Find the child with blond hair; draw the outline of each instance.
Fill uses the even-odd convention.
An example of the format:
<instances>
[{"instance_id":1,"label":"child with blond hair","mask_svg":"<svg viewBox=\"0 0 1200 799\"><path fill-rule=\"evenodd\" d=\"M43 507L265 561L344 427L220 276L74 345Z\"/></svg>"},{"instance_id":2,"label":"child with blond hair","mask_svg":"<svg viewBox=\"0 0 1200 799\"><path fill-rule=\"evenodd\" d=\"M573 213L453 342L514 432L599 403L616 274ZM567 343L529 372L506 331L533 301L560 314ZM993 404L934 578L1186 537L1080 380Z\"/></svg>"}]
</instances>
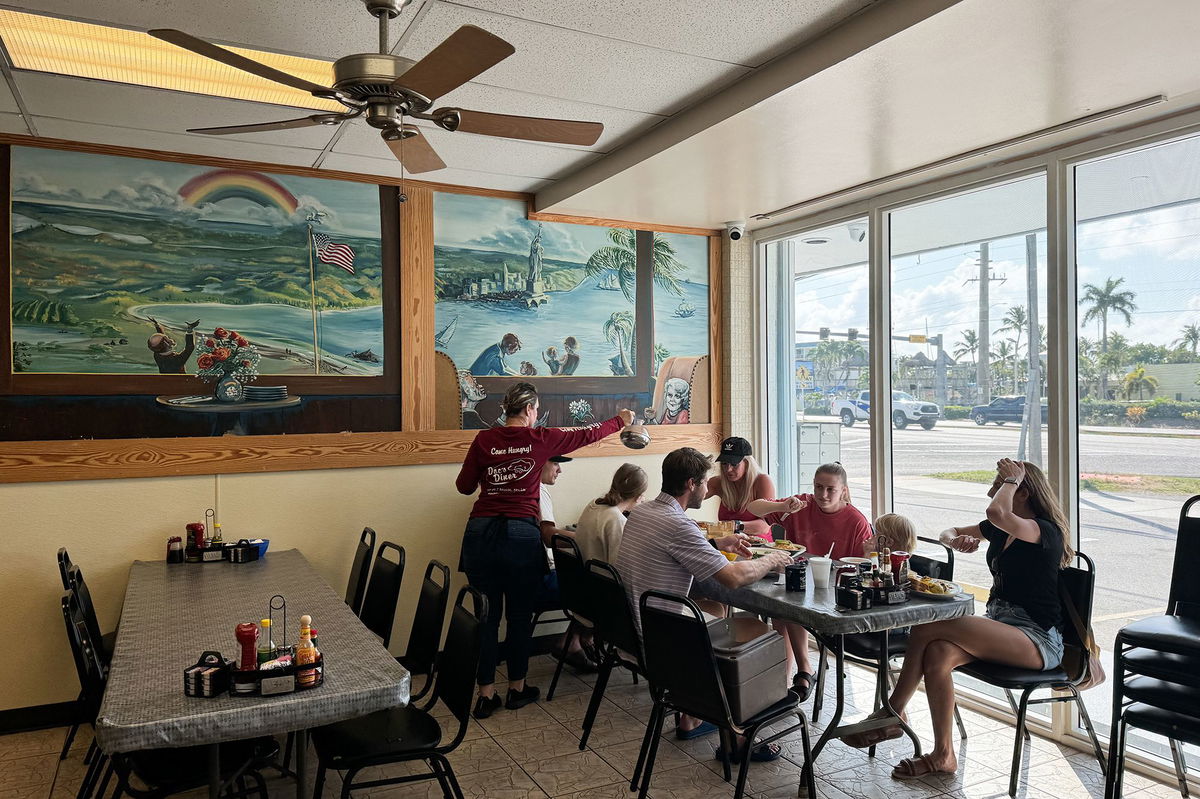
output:
<instances>
[{"instance_id":1,"label":"child with blond hair","mask_svg":"<svg viewBox=\"0 0 1200 799\"><path fill-rule=\"evenodd\" d=\"M911 552L915 550L917 545L917 533L914 523L908 518L902 515L893 513L888 513L880 516L875 520L873 527L875 535L864 543L864 556L868 556L873 552L880 552L886 549L897 551Z\"/></svg>"}]
</instances>

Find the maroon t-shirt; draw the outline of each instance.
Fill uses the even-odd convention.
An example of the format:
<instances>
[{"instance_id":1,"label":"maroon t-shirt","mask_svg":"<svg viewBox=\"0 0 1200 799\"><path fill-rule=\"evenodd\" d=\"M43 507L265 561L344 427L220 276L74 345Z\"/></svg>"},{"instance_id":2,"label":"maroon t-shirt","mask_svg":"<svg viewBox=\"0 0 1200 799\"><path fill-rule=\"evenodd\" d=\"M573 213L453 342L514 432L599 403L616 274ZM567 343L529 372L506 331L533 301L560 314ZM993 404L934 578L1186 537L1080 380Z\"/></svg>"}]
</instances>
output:
<instances>
[{"instance_id":1,"label":"maroon t-shirt","mask_svg":"<svg viewBox=\"0 0 1200 799\"><path fill-rule=\"evenodd\" d=\"M620 416L607 421L573 429L515 426L496 427L480 431L472 442L456 481L457 490L463 494L471 494L479 487L480 493L470 514L471 518L499 516L511 518L539 517L539 489L541 469L550 457L565 454L617 432L624 426Z\"/></svg>"}]
</instances>

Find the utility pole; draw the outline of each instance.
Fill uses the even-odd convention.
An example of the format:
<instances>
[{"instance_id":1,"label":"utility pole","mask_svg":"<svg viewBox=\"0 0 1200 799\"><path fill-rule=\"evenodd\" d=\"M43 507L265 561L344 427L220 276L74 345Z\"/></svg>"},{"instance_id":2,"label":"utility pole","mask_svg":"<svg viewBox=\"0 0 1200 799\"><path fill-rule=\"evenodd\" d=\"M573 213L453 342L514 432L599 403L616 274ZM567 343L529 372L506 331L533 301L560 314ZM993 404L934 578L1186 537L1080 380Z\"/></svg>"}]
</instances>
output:
<instances>
[{"instance_id":1,"label":"utility pole","mask_svg":"<svg viewBox=\"0 0 1200 799\"><path fill-rule=\"evenodd\" d=\"M938 405L944 409L947 402L947 373L946 358L943 347L944 333L941 333L929 340L936 345L936 351L934 368L935 376L935 395Z\"/></svg>"},{"instance_id":2,"label":"utility pole","mask_svg":"<svg viewBox=\"0 0 1200 799\"><path fill-rule=\"evenodd\" d=\"M1028 345L1028 375L1025 396L1025 402L1019 446L1018 458L1041 466L1041 422L1040 331L1038 323L1037 254L1036 234L1027 234L1026 241Z\"/></svg>"},{"instance_id":3,"label":"utility pole","mask_svg":"<svg viewBox=\"0 0 1200 799\"><path fill-rule=\"evenodd\" d=\"M1006 276L995 277L990 271L989 242L981 242L979 253L979 277L967 279L964 283L979 282L979 321L977 333L978 351L977 364L977 404L988 404L991 399L990 372L990 313L989 283L993 281L1005 282Z\"/></svg>"}]
</instances>

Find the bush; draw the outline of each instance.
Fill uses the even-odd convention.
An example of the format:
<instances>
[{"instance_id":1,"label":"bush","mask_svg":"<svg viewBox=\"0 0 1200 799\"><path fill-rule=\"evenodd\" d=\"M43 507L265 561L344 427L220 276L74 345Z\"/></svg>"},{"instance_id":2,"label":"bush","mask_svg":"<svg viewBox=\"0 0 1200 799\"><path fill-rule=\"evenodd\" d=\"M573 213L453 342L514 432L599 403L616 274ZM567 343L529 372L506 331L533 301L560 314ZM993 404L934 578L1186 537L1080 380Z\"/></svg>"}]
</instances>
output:
<instances>
[{"instance_id":1,"label":"bush","mask_svg":"<svg viewBox=\"0 0 1200 799\"><path fill-rule=\"evenodd\" d=\"M944 418L948 420L961 419L965 419L969 417L971 408L966 406L945 405L943 409Z\"/></svg>"},{"instance_id":2,"label":"bush","mask_svg":"<svg viewBox=\"0 0 1200 799\"><path fill-rule=\"evenodd\" d=\"M820 392L810 392L803 395L800 400L801 406L806 412L816 415L829 415L831 404L829 398L824 394Z\"/></svg>"},{"instance_id":3,"label":"bush","mask_svg":"<svg viewBox=\"0 0 1200 799\"><path fill-rule=\"evenodd\" d=\"M1128 402L1085 398L1079 401L1079 420L1081 424L1119 426L1128 422L1150 426L1195 427L1197 417L1191 414L1200 414L1200 401L1178 401L1165 398L1157 398L1148 402Z\"/></svg>"},{"instance_id":4,"label":"bush","mask_svg":"<svg viewBox=\"0 0 1200 799\"><path fill-rule=\"evenodd\" d=\"M1131 406L1126 409L1126 417L1128 422L1136 427L1141 424L1146 415L1147 407L1137 406Z\"/></svg>"}]
</instances>

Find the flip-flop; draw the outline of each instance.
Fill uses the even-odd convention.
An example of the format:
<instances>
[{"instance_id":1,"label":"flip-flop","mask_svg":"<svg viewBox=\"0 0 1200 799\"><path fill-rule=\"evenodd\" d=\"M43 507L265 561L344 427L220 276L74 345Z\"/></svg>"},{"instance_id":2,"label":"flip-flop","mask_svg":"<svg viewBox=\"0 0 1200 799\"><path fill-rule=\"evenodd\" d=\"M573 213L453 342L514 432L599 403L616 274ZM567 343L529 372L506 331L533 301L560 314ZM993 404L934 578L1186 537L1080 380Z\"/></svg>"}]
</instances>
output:
<instances>
[{"instance_id":1,"label":"flip-flop","mask_svg":"<svg viewBox=\"0 0 1200 799\"><path fill-rule=\"evenodd\" d=\"M779 759L782 755L782 750L780 746L773 744L761 744L754 747L751 751L750 760L753 762L770 762ZM714 751L714 759L720 761L724 759L724 752L722 747L717 747ZM731 763L739 760L741 755L740 749L731 759Z\"/></svg>"},{"instance_id":2,"label":"flip-flop","mask_svg":"<svg viewBox=\"0 0 1200 799\"><path fill-rule=\"evenodd\" d=\"M798 671L792 680L792 688L799 696L800 701L805 701L809 696L811 692L813 684L813 673L802 671Z\"/></svg>"},{"instance_id":3,"label":"flip-flop","mask_svg":"<svg viewBox=\"0 0 1200 799\"><path fill-rule=\"evenodd\" d=\"M900 738L904 732L898 724L889 726L843 736L841 740L848 746L856 748L869 748L885 741Z\"/></svg>"},{"instance_id":4,"label":"flip-flop","mask_svg":"<svg viewBox=\"0 0 1200 799\"><path fill-rule=\"evenodd\" d=\"M939 769L934 766L928 753L918 757L902 759L894 768L891 775L893 779L902 780L914 779L933 774L944 774L951 775L956 772Z\"/></svg>"},{"instance_id":5,"label":"flip-flop","mask_svg":"<svg viewBox=\"0 0 1200 799\"><path fill-rule=\"evenodd\" d=\"M677 740L690 740L717 732L718 728L710 722L702 721L699 725L689 730L683 730L677 726L675 733Z\"/></svg>"}]
</instances>

